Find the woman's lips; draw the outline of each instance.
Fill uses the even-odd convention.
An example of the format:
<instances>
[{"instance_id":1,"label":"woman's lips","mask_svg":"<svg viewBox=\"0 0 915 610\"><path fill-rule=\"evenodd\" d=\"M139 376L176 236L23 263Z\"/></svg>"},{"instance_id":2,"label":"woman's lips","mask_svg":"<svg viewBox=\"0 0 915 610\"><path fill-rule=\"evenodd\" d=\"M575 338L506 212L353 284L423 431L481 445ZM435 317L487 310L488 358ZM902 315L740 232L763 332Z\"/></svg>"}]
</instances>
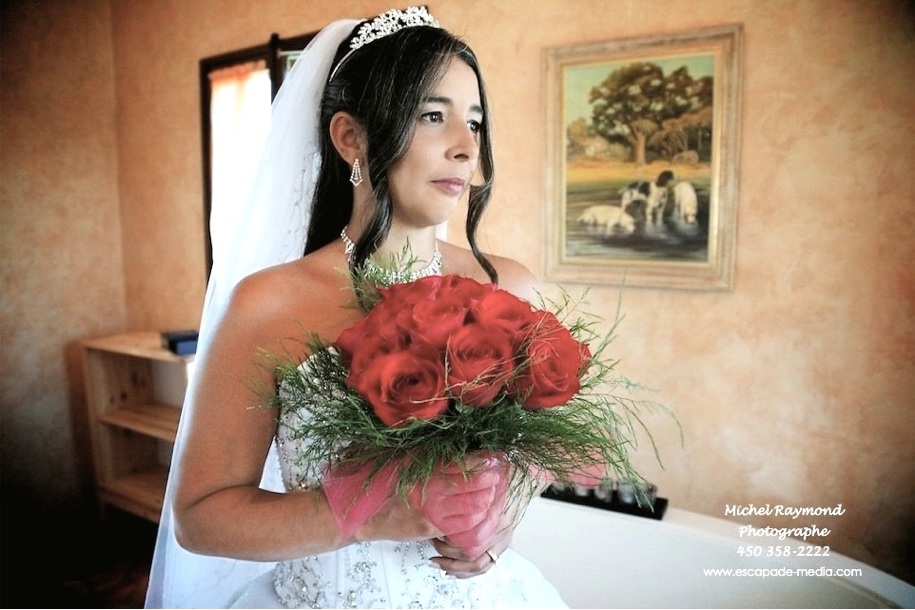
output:
<instances>
[{"instance_id":1,"label":"woman's lips","mask_svg":"<svg viewBox=\"0 0 915 610\"><path fill-rule=\"evenodd\" d=\"M432 183L445 192L452 194L459 194L463 192L465 187L466 181L460 178L443 178L445 179L434 180Z\"/></svg>"}]
</instances>

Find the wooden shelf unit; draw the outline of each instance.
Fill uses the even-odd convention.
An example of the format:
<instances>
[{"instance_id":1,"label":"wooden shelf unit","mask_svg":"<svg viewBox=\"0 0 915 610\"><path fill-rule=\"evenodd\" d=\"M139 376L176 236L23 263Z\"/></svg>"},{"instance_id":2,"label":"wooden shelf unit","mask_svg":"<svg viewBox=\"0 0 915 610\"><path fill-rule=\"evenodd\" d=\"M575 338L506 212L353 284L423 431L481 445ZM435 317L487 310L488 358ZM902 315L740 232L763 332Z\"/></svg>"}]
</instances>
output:
<instances>
[{"instance_id":1,"label":"wooden shelf unit","mask_svg":"<svg viewBox=\"0 0 915 610\"><path fill-rule=\"evenodd\" d=\"M155 379L157 371L170 370L183 385L179 390L182 397L187 383L188 369L193 357L178 356L162 346L159 333L147 332L109 336L83 342L86 391L99 506L110 505L158 523L162 507L168 471L167 458L177 433L181 404L171 404L163 400Z\"/></svg>"}]
</instances>

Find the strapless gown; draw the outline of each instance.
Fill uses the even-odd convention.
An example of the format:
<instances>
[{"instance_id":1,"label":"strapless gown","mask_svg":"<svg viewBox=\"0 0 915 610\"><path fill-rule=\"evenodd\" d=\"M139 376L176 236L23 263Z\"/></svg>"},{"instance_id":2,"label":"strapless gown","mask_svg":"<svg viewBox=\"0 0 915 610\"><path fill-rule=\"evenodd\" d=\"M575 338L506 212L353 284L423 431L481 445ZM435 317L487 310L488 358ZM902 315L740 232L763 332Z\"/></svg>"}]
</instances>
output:
<instances>
[{"instance_id":1,"label":"strapless gown","mask_svg":"<svg viewBox=\"0 0 915 610\"><path fill-rule=\"evenodd\" d=\"M278 563L273 570L264 574L244 587L235 598L232 608L476 608L566 607L559 594L534 565L509 548L500 556L497 565L481 576L468 579L457 579L447 575L429 559L439 554L427 541L409 543L379 541L367 543L357 543L333 552ZM284 487L290 492L318 487L321 482L311 479L297 458L306 440L294 438L290 431L299 417L308 416L299 411L280 409L277 442Z\"/></svg>"}]
</instances>

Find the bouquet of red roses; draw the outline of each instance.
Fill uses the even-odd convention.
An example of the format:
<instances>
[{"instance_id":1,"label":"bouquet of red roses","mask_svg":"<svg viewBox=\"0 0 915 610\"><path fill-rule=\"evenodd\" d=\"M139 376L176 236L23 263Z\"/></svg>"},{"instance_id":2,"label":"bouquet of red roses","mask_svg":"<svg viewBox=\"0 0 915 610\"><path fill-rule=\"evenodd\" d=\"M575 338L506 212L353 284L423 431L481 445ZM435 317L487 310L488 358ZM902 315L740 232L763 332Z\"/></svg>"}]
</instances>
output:
<instances>
[{"instance_id":1,"label":"bouquet of red roses","mask_svg":"<svg viewBox=\"0 0 915 610\"><path fill-rule=\"evenodd\" d=\"M587 370L591 356L588 345L576 339L550 311L533 309L528 303L501 289L459 276L431 276L403 284L395 284L381 291L379 301L363 320L343 331L334 343L349 370L346 385L363 395L376 416L389 427L402 427L415 420L431 420L446 414L450 407L494 408L503 403L531 410L563 406L580 390L580 378Z\"/></svg>"},{"instance_id":2,"label":"bouquet of red roses","mask_svg":"<svg viewBox=\"0 0 915 610\"><path fill-rule=\"evenodd\" d=\"M291 363L280 367L280 406L308 412L294 434L310 440L302 461L306 466L320 464L319 477L345 536L354 532L394 494L409 495L453 542L474 555L486 550L475 546L481 530L492 527L511 498L527 497L549 482L570 482L590 472L597 483L608 468L627 478L638 478L629 464L628 447L633 441L633 401L613 394L613 362L603 357L613 332L601 338L593 330L594 322L580 317L569 323L575 309L568 301L539 309L493 285L458 276L433 276L380 288L365 317L345 331L330 345L312 341L312 355L304 366ZM442 506L434 501L441 485L474 485L492 488L495 500L475 507ZM454 512L472 516L477 509L486 514L454 520Z\"/></svg>"}]
</instances>

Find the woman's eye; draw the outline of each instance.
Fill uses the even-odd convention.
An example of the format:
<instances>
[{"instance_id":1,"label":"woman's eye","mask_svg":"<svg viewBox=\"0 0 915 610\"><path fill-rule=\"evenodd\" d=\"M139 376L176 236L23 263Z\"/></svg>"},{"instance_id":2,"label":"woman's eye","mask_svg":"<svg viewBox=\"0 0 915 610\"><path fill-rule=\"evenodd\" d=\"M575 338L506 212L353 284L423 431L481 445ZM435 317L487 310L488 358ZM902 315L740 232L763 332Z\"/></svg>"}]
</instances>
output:
<instances>
[{"instance_id":1,"label":"woman's eye","mask_svg":"<svg viewBox=\"0 0 915 610\"><path fill-rule=\"evenodd\" d=\"M481 121L472 120L467 122L470 128L471 132L475 133L479 133L481 129Z\"/></svg>"},{"instance_id":2,"label":"woman's eye","mask_svg":"<svg viewBox=\"0 0 915 610\"><path fill-rule=\"evenodd\" d=\"M439 123L443 121L443 113L439 111L432 111L421 114L421 118L422 120L433 123Z\"/></svg>"}]
</instances>

